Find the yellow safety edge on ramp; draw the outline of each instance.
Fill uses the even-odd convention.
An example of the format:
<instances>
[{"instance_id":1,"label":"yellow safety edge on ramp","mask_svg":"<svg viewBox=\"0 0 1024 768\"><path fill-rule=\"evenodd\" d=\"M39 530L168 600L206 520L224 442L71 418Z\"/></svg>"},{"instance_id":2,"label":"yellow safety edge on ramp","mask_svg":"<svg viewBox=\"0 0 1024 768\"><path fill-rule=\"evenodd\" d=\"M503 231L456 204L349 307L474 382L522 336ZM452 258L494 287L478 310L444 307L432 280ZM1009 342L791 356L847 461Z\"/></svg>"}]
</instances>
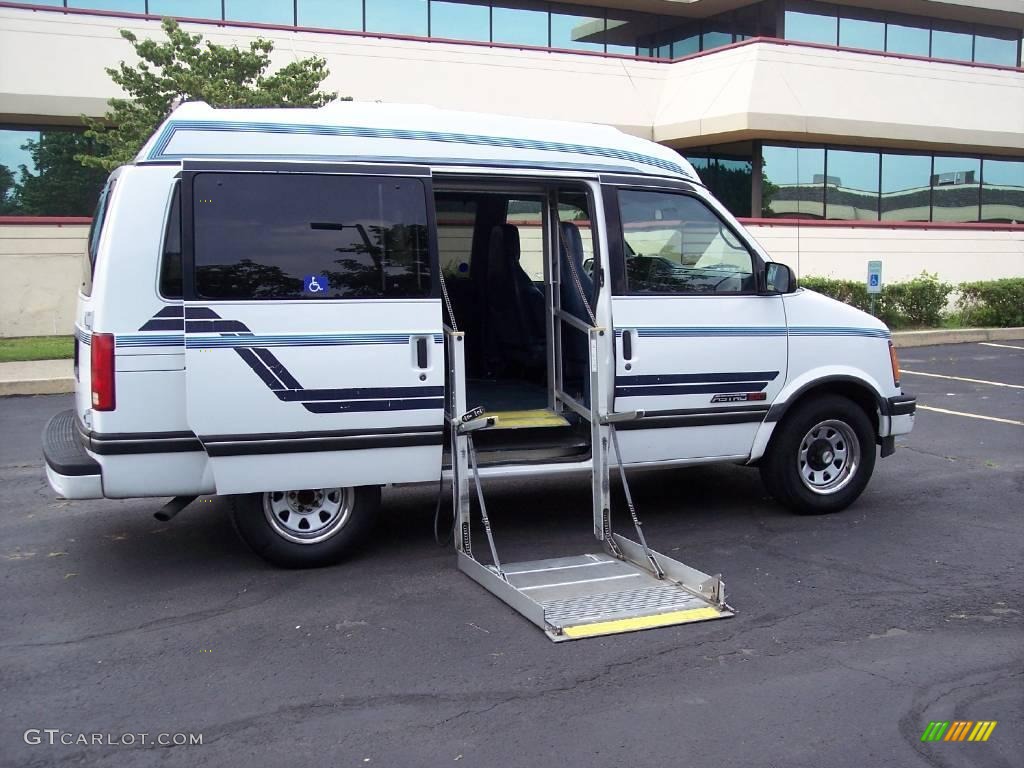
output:
<instances>
[{"instance_id":1,"label":"yellow safety edge on ramp","mask_svg":"<svg viewBox=\"0 0 1024 768\"><path fill-rule=\"evenodd\" d=\"M734 614L727 611L723 612L713 606L703 607L638 617L585 624L565 627L562 632L568 639L577 639L656 628L718 618L730 617Z\"/></svg>"},{"instance_id":2,"label":"yellow safety edge on ramp","mask_svg":"<svg viewBox=\"0 0 1024 768\"><path fill-rule=\"evenodd\" d=\"M492 429L518 429L568 426L569 422L562 416L548 409L534 409L530 410L506 411L490 411L484 415L496 419Z\"/></svg>"}]
</instances>

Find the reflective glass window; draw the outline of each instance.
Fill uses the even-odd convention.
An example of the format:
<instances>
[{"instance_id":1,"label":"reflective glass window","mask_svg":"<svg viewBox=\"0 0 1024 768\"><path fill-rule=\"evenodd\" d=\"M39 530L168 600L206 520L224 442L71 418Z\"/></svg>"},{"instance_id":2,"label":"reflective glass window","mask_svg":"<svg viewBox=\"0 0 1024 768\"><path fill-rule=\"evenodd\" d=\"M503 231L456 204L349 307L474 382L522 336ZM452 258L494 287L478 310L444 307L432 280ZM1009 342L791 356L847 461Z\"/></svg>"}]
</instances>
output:
<instances>
[{"instance_id":1,"label":"reflective glass window","mask_svg":"<svg viewBox=\"0 0 1024 768\"><path fill-rule=\"evenodd\" d=\"M427 0L365 0L365 31L425 37L428 35L428 17Z\"/></svg>"},{"instance_id":2,"label":"reflective glass window","mask_svg":"<svg viewBox=\"0 0 1024 768\"><path fill-rule=\"evenodd\" d=\"M945 28L934 27L932 31L931 54L932 58L938 58L967 61L971 61L972 55L973 36L966 25L962 26L950 24Z\"/></svg>"},{"instance_id":3,"label":"reflective glass window","mask_svg":"<svg viewBox=\"0 0 1024 768\"><path fill-rule=\"evenodd\" d=\"M549 45L548 28L549 17L544 3L517 3L515 7L502 6L496 3L492 8L492 33L494 42L498 42L532 46L545 47Z\"/></svg>"},{"instance_id":4,"label":"reflective glass window","mask_svg":"<svg viewBox=\"0 0 1024 768\"><path fill-rule=\"evenodd\" d=\"M145 0L69 0L66 6L74 8L85 8L99 10L117 11L131 13L145 13ZM219 18L219 12L216 17Z\"/></svg>"},{"instance_id":5,"label":"reflective glass window","mask_svg":"<svg viewBox=\"0 0 1024 768\"><path fill-rule=\"evenodd\" d=\"M718 25L709 29L706 24L701 37L702 50L709 50L731 44L733 40L732 32L722 25Z\"/></svg>"},{"instance_id":6,"label":"reflective glass window","mask_svg":"<svg viewBox=\"0 0 1024 768\"><path fill-rule=\"evenodd\" d=\"M754 37L778 37L777 30L776 2L767 1L737 9L734 13L735 39L738 41Z\"/></svg>"},{"instance_id":7,"label":"reflective glass window","mask_svg":"<svg viewBox=\"0 0 1024 768\"><path fill-rule=\"evenodd\" d=\"M752 162L748 159L738 159L719 157L712 159L711 180L707 185L717 199L734 215L740 217L747 217L751 215L752 171Z\"/></svg>"},{"instance_id":8,"label":"reflective glass window","mask_svg":"<svg viewBox=\"0 0 1024 768\"><path fill-rule=\"evenodd\" d=\"M225 19L231 20L283 25L294 25L294 8L292 0L224 0Z\"/></svg>"},{"instance_id":9,"label":"reflective glass window","mask_svg":"<svg viewBox=\"0 0 1024 768\"><path fill-rule=\"evenodd\" d=\"M629 294L649 294L736 293L754 290L753 260L750 253L723 221L702 202L688 195L657 192L622 190L619 195L625 261L626 289Z\"/></svg>"},{"instance_id":10,"label":"reflective glass window","mask_svg":"<svg viewBox=\"0 0 1024 768\"><path fill-rule=\"evenodd\" d=\"M643 56L657 56L658 36L661 18L653 14L638 13L617 9L607 9L606 32L607 52Z\"/></svg>"},{"instance_id":11,"label":"reflective glass window","mask_svg":"<svg viewBox=\"0 0 1024 768\"><path fill-rule=\"evenodd\" d=\"M905 21L888 22L886 32L886 50L895 53L927 57L930 50L930 31L925 22L925 26L918 25L915 21L909 19Z\"/></svg>"},{"instance_id":12,"label":"reflective glass window","mask_svg":"<svg viewBox=\"0 0 1024 768\"><path fill-rule=\"evenodd\" d=\"M826 200L826 216L830 219L857 220L877 220L879 201L879 152L854 151L829 149L827 153Z\"/></svg>"},{"instance_id":13,"label":"reflective glass window","mask_svg":"<svg viewBox=\"0 0 1024 768\"><path fill-rule=\"evenodd\" d=\"M453 2L431 0L430 11L430 35L434 37L457 40L490 41L490 9L486 4Z\"/></svg>"},{"instance_id":14,"label":"reflective glass window","mask_svg":"<svg viewBox=\"0 0 1024 768\"><path fill-rule=\"evenodd\" d=\"M839 45L845 47L882 51L885 47L885 24L880 21L841 17L839 21Z\"/></svg>"},{"instance_id":15,"label":"reflective glass window","mask_svg":"<svg viewBox=\"0 0 1024 768\"><path fill-rule=\"evenodd\" d=\"M701 41L701 32L699 22L683 20L673 20L672 25L666 32L667 41L671 43L671 52L663 54L677 59L700 51Z\"/></svg>"},{"instance_id":16,"label":"reflective glass window","mask_svg":"<svg viewBox=\"0 0 1024 768\"><path fill-rule=\"evenodd\" d=\"M706 155L685 155L685 159L691 164L702 182L706 186L710 186L711 182L710 161Z\"/></svg>"},{"instance_id":17,"label":"reflective glass window","mask_svg":"<svg viewBox=\"0 0 1024 768\"><path fill-rule=\"evenodd\" d=\"M1010 160L984 159L982 166L982 221L1020 223L1024 223L1024 160Z\"/></svg>"},{"instance_id":18,"label":"reflective glass window","mask_svg":"<svg viewBox=\"0 0 1024 768\"><path fill-rule=\"evenodd\" d=\"M836 45L838 38L838 21L834 10L828 6L812 3L794 3L787 3L784 19L785 29L785 38L789 40Z\"/></svg>"},{"instance_id":19,"label":"reflective glass window","mask_svg":"<svg viewBox=\"0 0 1024 768\"><path fill-rule=\"evenodd\" d=\"M771 217L810 218L824 218L824 170L825 152L824 148L763 146L762 215Z\"/></svg>"},{"instance_id":20,"label":"reflective glass window","mask_svg":"<svg viewBox=\"0 0 1024 768\"><path fill-rule=\"evenodd\" d=\"M221 19L221 5L220 0L148 0L148 10L150 14L168 17L175 17L209 19Z\"/></svg>"},{"instance_id":21,"label":"reflective glass window","mask_svg":"<svg viewBox=\"0 0 1024 768\"><path fill-rule=\"evenodd\" d=\"M881 220L904 221L928 221L930 217L929 205L930 193L931 156L925 155L891 154L883 153L882 158L880 216Z\"/></svg>"},{"instance_id":22,"label":"reflective glass window","mask_svg":"<svg viewBox=\"0 0 1024 768\"><path fill-rule=\"evenodd\" d=\"M967 222L977 221L979 217L979 203L981 162L978 158L935 156L932 177L932 221Z\"/></svg>"},{"instance_id":23,"label":"reflective glass window","mask_svg":"<svg viewBox=\"0 0 1024 768\"><path fill-rule=\"evenodd\" d=\"M363 0L298 0L297 6L298 26L359 31L363 29Z\"/></svg>"},{"instance_id":24,"label":"reflective glass window","mask_svg":"<svg viewBox=\"0 0 1024 768\"><path fill-rule=\"evenodd\" d=\"M61 216L90 216L95 206L101 189L108 174L104 170L84 167L74 158L77 153L97 153L97 145L81 131L58 128L18 128L14 129L0 129L0 215Z\"/></svg>"},{"instance_id":25,"label":"reflective glass window","mask_svg":"<svg viewBox=\"0 0 1024 768\"><path fill-rule=\"evenodd\" d=\"M551 46L555 48L604 52L605 21L603 9L589 9L584 6L557 6L552 8L550 21L551 27Z\"/></svg>"},{"instance_id":26,"label":"reflective glass window","mask_svg":"<svg viewBox=\"0 0 1024 768\"><path fill-rule=\"evenodd\" d=\"M992 64L1008 66L1016 66L1018 62L1018 42L1022 36L1019 30L998 30L984 31L980 28L975 36L974 51L974 60L978 62Z\"/></svg>"},{"instance_id":27,"label":"reflective glass window","mask_svg":"<svg viewBox=\"0 0 1024 768\"><path fill-rule=\"evenodd\" d=\"M431 294L425 188L420 180L330 175L235 173L201 173L193 180L195 284L198 296L216 299L423 298Z\"/></svg>"}]
</instances>

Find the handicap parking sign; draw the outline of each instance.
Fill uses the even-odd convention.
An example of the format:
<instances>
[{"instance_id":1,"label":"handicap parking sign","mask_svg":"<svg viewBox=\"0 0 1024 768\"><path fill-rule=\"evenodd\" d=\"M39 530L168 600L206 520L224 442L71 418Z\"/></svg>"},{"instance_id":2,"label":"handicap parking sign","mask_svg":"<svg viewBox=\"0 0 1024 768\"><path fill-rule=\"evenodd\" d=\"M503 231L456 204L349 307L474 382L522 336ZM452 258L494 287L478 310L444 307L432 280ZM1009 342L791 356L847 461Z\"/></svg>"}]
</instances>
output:
<instances>
[{"instance_id":1,"label":"handicap parking sign","mask_svg":"<svg viewBox=\"0 0 1024 768\"><path fill-rule=\"evenodd\" d=\"M329 283L327 277L323 275L308 275L304 277L304 293L315 294L326 292L329 287Z\"/></svg>"}]
</instances>

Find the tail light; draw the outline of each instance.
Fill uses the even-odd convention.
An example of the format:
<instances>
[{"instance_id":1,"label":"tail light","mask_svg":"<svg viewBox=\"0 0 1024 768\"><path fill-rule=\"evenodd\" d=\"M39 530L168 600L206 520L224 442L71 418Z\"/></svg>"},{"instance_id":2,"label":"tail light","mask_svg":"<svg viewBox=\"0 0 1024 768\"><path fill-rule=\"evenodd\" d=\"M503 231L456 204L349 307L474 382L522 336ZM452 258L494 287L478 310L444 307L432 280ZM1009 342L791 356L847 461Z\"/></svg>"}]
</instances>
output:
<instances>
[{"instance_id":1,"label":"tail light","mask_svg":"<svg viewBox=\"0 0 1024 768\"><path fill-rule=\"evenodd\" d=\"M115 355L114 334L93 333L91 341L91 376L92 406L94 410L103 411L113 411L115 407Z\"/></svg>"},{"instance_id":2,"label":"tail light","mask_svg":"<svg viewBox=\"0 0 1024 768\"><path fill-rule=\"evenodd\" d=\"M893 380L896 387L900 387L900 364L896 350L891 341L889 343L889 351Z\"/></svg>"}]
</instances>

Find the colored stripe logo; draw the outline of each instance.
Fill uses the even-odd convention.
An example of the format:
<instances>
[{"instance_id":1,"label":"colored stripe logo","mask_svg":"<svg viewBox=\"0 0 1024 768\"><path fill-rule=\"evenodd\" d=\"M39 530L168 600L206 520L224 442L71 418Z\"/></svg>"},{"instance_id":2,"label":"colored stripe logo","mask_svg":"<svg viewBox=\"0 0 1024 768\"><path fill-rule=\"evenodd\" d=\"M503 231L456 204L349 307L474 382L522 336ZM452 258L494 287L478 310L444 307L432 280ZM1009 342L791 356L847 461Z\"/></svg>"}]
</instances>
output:
<instances>
[{"instance_id":1,"label":"colored stripe logo","mask_svg":"<svg viewBox=\"0 0 1024 768\"><path fill-rule=\"evenodd\" d=\"M924 742L961 742L965 741L980 742L988 741L998 721L931 721L924 731L920 740Z\"/></svg>"}]
</instances>

